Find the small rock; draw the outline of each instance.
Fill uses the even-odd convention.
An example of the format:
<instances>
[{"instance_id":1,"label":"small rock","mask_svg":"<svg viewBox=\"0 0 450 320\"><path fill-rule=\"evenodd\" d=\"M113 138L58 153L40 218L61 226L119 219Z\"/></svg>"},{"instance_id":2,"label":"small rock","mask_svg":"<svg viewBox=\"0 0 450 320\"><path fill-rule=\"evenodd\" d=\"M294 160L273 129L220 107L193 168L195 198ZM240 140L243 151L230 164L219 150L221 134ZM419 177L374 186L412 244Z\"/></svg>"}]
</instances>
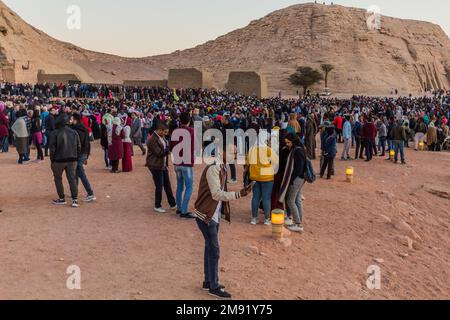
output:
<instances>
[{"instance_id":1,"label":"small rock","mask_svg":"<svg viewBox=\"0 0 450 320\"><path fill-rule=\"evenodd\" d=\"M251 246L249 247L245 250L249 253L259 255L260 253L260 251L258 247L254 246Z\"/></svg>"},{"instance_id":2,"label":"small rock","mask_svg":"<svg viewBox=\"0 0 450 320\"><path fill-rule=\"evenodd\" d=\"M377 259L374 259L374 261L381 264L385 262L384 259L379 258L375 258Z\"/></svg>"},{"instance_id":3,"label":"small rock","mask_svg":"<svg viewBox=\"0 0 450 320\"><path fill-rule=\"evenodd\" d=\"M409 254L405 253L407 254L403 253L399 253L399 256L403 258L405 258L409 257Z\"/></svg>"},{"instance_id":4,"label":"small rock","mask_svg":"<svg viewBox=\"0 0 450 320\"><path fill-rule=\"evenodd\" d=\"M279 243L285 247L286 248L290 247L291 245L292 247L292 240L288 238L284 238L279 240L278 239L278 243Z\"/></svg>"},{"instance_id":5,"label":"small rock","mask_svg":"<svg viewBox=\"0 0 450 320\"><path fill-rule=\"evenodd\" d=\"M402 219L398 219L400 220L393 221L393 224L396 229L405 233L411 238L418 241L422 241L422 239L412 228L412 227L403 220Z\"/></svg>"},{"instance_id":6,"label":"small rock","mask_svg":"<svg viewBox=\"0 0 450 320\"><path fill-rule=\"evenodd\" d=\"M221 267L220 270L221 272L225 273L226 272L226 268L225 267Z\"/></svg>"},{"instance_id":7,"label":"small rock","mask_svg":"<svg viewBox=\"0 0 450 320\"><path fill-rule=\"evenodd\" d=\"M63 258L59 258L60 259L58 260L62 262L66 260Z\"/></svg>"},{"instance_id":8,"label":"small rock","mask_svg":"<svg viewBox=\"0 0 450 320\"><path fill-rule=\"evenodd\" d=\"M262 252L260 252L260 255L265 257L268 255L266 253Z\"/></svg>"},{"instance_id":9,"label":"small rock","mask_svg":"<svg viewBox=\"0 0 450 320\"><path fill-rule=\"evenodd\" d=\"M414 242L410 237L406 236L402 236L398 237L399 242L403 245L408 247L410 250L414 250Z\"/></svg>"},{"instance_id":10,"label":"small rock","mask_svg":"<svg viewBox=\"0 0 450 320\"><path fill-rule=\"evenodd\" d=\"M390 224L392 223L392 219L384 215L380 215L380 216L385 222Z\"/></svg>"}]
</instances>

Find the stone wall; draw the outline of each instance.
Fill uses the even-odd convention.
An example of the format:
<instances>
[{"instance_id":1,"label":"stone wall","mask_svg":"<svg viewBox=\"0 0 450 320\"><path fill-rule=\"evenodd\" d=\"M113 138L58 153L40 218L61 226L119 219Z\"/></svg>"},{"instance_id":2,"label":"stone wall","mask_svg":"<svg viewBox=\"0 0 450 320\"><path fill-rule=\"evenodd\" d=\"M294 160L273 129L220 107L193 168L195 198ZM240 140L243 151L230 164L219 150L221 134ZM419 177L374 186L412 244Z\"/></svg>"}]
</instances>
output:
<instances>
[{"instance_id":1,"label":"stone wall","mask_svg":"<svg viewBox=\"0 0 450 320\"><path fill-rule=\"evenodd\" d=\"M168 87L168 80L124 80L123 85L126 86L149 87Z\"/></svg>"},{"instance_id":2,"label":"stone wall","mask_svg":"<svg viewBox=\"0 0 450 320\"><path fill-rule=\"evenodd\" d=\"M67 84L72 81L78 82L82 82L79 76L75 74L46 74L45 71L39 70L38 75L38 80L37 78L38 83L50 83L61 84L59 83Z\"/></svg>"},{"instance_id":3,"label":"stone wall","mask_svg":"<svg viewBox=\"0 0 450 320\"><path fill-rule=\"evenodd\" d=\"M229 91L240 94L252 96L255 95L260 98L264 98L268 96L268 90L267 83L265 77L256 72L250 71L234 71L229 74L229 78L225 88Z\"/></svg>"},{"instance_id":4,"label":"stone wall","mask_svg":"<svg viewBox=\"0 0 450 320\"><path fill-rule=\"evenodd\" d=\"M212 75L205 71L200 70L193 68L186 69L170 69L169 71L168 84L169 88L181 89L188 88L203 88L207 89L210 88L214 88L213 78Z\"/></svg>"},{"instance_id":5,"label":"stone wall","mask_svg":"<svg viewBox=\"0 0 450 320\"><path fill-rule=\"evenodd\" d=\"M37 73L38 71L33 61L26 61L14 60L12 64L2 67L1 74L2 80L9 82L16 83L35 83L37 80Z\"/></svg>"}]
</instances>

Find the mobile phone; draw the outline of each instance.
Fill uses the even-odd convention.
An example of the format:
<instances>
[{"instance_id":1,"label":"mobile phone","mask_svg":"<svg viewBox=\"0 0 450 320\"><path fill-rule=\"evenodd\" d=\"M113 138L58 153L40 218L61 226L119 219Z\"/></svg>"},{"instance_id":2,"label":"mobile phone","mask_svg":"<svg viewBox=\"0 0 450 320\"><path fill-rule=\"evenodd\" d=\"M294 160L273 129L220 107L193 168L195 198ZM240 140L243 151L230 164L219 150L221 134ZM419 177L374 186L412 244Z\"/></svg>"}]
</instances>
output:
<instances>
[{"instance_id":1,"label":"mobile phone","mask_svg":"<svg viewBox=\"0 0 450 320\"><path fill-rule=\"evenodd\" d=\"M256 181L252 181L251 183L246 186L246 189L254 189L252 188L256 185Z\"/></svg>"}]
</instances>

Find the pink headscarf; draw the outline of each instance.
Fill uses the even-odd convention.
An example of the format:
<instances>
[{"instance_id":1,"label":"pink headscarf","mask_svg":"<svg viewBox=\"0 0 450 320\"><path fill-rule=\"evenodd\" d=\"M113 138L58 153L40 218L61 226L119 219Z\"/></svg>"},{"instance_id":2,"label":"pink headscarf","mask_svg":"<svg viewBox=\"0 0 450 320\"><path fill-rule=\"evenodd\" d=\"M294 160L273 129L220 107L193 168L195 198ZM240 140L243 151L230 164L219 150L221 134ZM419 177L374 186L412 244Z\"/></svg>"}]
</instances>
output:
<instances>
[{"instance_id":1,"label":"pink headscarf","mask_svg":"<svg viewBox=\"0 0 450 320\"><path fill-rule=\"evenodd\" d=\"M5 109L5 104L2 102L0 102L0 113L2 113Z\"/></svg>"}]
</instances>

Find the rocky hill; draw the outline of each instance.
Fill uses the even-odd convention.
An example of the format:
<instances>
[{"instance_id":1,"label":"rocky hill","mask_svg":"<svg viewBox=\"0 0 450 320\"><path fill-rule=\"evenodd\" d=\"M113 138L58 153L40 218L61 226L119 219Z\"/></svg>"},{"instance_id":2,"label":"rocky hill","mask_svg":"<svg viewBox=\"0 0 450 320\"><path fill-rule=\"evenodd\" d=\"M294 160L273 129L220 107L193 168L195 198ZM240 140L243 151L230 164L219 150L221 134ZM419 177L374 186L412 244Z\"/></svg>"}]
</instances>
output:
<instances>
[{"instance_id":1,"label":"rocky hill","mask_svg":"<svg viewBox=\"0 0 450 320\"><path fill-rule=\"evenodd\" d=\"M85 81L119 83L126 79L165 79L169 68L196 67L212 72L217 87L222 88L230 71L241 70L255 70L266 76L271 94L279 92L292 95L296 89L290 86L286 79L300 64L318 67L323 63L331 63L336 67L330 76L329 86L336 93L389 94L392 89L397 89L402 93L420 94L425 88L440 89L450 89L450 39L439 26L431 23L393 18L382 16L380 30L370 30L367 26L367 14L365 10L334 5L300 4L276 11L259 20L253 21L246 27L232 32L194 48L163 55L134 59L92 52L56 40L27 24L0 1L0 60L3 65L11 64L14 59L22 62L22 70L30 71L27 64L31 60L31 69L27 81L34 81L33 74L38 68L50 73L76 72Z\"/></svg>"}]
</instances>

